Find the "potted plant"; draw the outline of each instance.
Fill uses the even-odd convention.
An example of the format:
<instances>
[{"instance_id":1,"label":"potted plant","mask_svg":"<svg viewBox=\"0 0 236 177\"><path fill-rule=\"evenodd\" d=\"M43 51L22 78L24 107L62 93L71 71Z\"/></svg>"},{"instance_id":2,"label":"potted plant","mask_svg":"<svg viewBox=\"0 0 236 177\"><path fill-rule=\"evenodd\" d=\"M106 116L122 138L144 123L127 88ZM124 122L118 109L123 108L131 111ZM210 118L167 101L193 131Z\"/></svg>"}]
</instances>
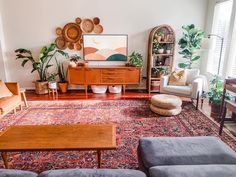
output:
<instances>
[{"instance_id":1,"label":"potted plant","mask_svg":"<svg viewBox=\"0 0 236 177\"><path fill-rule=\"evenodd\" d=\"M67 71L65 72L63 63L56 60L58 75L59 79L58 86L59 88L62 93L66 93L68 89L68 83L66 79L67 77Z\"/></svg>"},{"instance_id":2,"label":"potted plant","mask_svg":"<svg viewBox=\"0 0 236 177\"><path fill-rule=\"evenodd\" d=\"M51 62L51 61L55 56L58 53L66 57L68 56L68 54L60 50L57 50L55 44L53 43L48 46L44 46L40 51L39 56L36 58L34 58L31 51L27 49L20 48L16 50L15 51L17 60L19 59L23 60L21 65L22 65L23 68L27 62L31 62L33 70L32 68L31 73L37 71L39 78L40 79L35 82L35 89L37 94L44 94L48 93L48 69L54 65Z\"/></svg>"},{"instance_id":3,"label":"potted plant","mask_svg":"<svg viewBox=\"0 0 236 177\"><path fill-rule=\"evenodd\" d=\"M165 35L164 32L160 31L161 32L157 32L155 35L155 37L159 43L160 42L163 40L164 40Z\"/></svg>"},{"instance_id":4,"label":"potted plant","mask_svg":"<svg viewBox=\"0 0 236 177\"><path fill-rule=\"evenodd\" d=\"M163 76L167 73L167 68L161 67L154 67L153 70L153 72L157 78L161 78Z\"/></svg>"},{"instance_id":5,"label":"potted plant","mask_svg":"<svg viewBox=\"0 0 236 177\"><path fill-rule=\"evenodd\" d=\"M166 54L171 54L171 46L169 44L166 48Z\"/></svg>"},{"instance_id":6,"label":"potted plant","mask_svg":"<svg viewBox=\"0 0 236 177\"><path fill-rule=\"evenodd\" d=\"M200 57L197 53L198 50L201 49L201 44L202 40L204 37L204 32L200 29L195 27L195 25L191 24L192 25L187 25L182 27L183 31L184 29L183 36L179 41L178 43L181 51L178 53L184 56L182 57L188 60L183 63L179 63L178 66L185 69L186 68L191 69L193 63L200 59Z\"/></svg>"},{"instance_id":7,"label":"potted plant","mask_svg":"<svg viewBox=\"0 0 236 177\"><path fill-rule=\"evenodd\" d=\"M128 64L129 66L142 67L143 63L143 58L141 54L137 52L132 52L131 56L130 54L129 57L129 63Z\"/></svg>"},{"instance_id":8,"label":"potted plant","mask_svg":"<svg viewBox=\"0 0 236 177\"><path fill-rule=\"evenodd\" d=\"M72 67L77 67L80 61L82 60L80 56L78 55L73 55L70 57L70 61L69 65ZM84 66L84 63L83 64Z\"/></svg>"},{"instance_id":9,"label":"potted plant","mask_svg":"<svg viewBox=\"0 0 236 177\"><path fill-rule=\"evenodd\" d=\"M154 53L163 54L164 52L164 47L165 49L164 44L156 43L155 44L154 42L153 49Z\"/></svg>"},{"instance_id":10,"label":"potted plant","mask_svg":"<svg viewBox=\"0 0 236 177\"><path fill-rule=\"evenodd\" d=\"M57 89L57 84L56 79L57 73L52 73L54 74L50 74L47 80L48 80L48 87L51 89Z\"/></svg>"},{"instance_id":11,"label":"potted plant","mask_svg":"<svg viewBox=\"0 0 236 177\"><path fill-rule=\"evenodd\" d=\"M224 87L224 83L222 79L217 75L216 74L210 82L210 89L206 96L208 96L211 107L211 118L212 116L215 120L219 121L220 112L221 108L223 92ZM227 93L225 99L229 100L231 99L231 95Z\"/></svg>"}]
</instances>

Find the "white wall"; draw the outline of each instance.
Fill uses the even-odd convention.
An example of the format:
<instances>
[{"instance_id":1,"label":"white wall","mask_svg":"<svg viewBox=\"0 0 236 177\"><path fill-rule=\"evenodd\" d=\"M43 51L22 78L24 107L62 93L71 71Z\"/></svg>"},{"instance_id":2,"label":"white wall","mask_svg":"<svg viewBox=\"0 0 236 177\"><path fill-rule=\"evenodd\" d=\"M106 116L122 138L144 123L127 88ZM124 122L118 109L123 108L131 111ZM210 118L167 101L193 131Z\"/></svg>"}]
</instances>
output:
<instances>
[{"instance_id":1,"label":"white wall","mask_svg":"<svg viewBox=\"0 0 236 177\"><path fill-rule=\"evenodd\" d=\"M182 33L181 26L185 24L189 24L193 23L204 30L208 0L101 0L44 0L2 0L2 14L3 32L5 40L3 49L7 81L18 81L23 87L32 88L32 81L36 79L38 75L30 73L31 68L29 64L24 68L20 67L20 62L15 60L14 50L21 47L30 49L35 51L35 55L42 46L54 41L55 37L54 31L56 27L65 25L67 23L73 21L76 17L91 18L96 16L100 17L104 29L104 33L113 34L129 34L129 52L134 51L140 52L144 56L145 66L146 69L146 56L148 37L151 28L163 24L169 24L175 29L178 40ZM179 60L180 56L177 53L176 60ZM145 69L143 75L146 75Z\"/></svg>"},{"instance_id":2,"label":"white wall","mask_svg":"<svg viewBox=\"0 0 236 177\"><path fill-rule=\"evenodd\" d=\"M1 11L2 7L2 0L0 0L0 80L4 80L5 82L6 78L5 69L4 60L2 52L2 44L4 44L4 41L2 27L2 22L1 15L2 9Z\"/></svg>"}]
</instances>

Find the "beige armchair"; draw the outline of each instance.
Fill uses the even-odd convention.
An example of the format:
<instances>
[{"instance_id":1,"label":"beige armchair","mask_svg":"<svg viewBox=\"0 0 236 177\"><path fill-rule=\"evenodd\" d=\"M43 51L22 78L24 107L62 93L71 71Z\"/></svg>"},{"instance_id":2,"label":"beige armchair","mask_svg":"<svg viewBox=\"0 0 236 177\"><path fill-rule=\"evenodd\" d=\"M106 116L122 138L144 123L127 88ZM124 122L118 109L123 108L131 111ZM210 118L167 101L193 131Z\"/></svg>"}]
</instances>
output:
<instances>
[{"instance_id":1,"label":"beige armchair","mask_svg":"<svg viewBox=\"0 0 236 177\"><path fill-rule=\"evenodd\" d=\"M200 96L201 96L206 83L205 76L199 75L200 71L197 69L187 69L187 81L185 86L178 86L168 85L169 79L169 75L165 76L164 75L161 79L160 86L160 93L170 94L173 95L185 97L197 100L196 107L196 109L198 109L199 101Z\"/></svg>"},{"instance_id":2,"label":"beige armchair","mask_svg":"<svg viewBox=\"0 0 236 177\"><path fill-rule=\"evenodd\" d=\"M16 112L16 108L20 106L21 104L21 98L19 84L17 83L5 83L7 87L13 95L11 96L4 97L0 99L0 116L3 116L12 111L14 111L15 114Z\"/></svg>"}]
</instances>

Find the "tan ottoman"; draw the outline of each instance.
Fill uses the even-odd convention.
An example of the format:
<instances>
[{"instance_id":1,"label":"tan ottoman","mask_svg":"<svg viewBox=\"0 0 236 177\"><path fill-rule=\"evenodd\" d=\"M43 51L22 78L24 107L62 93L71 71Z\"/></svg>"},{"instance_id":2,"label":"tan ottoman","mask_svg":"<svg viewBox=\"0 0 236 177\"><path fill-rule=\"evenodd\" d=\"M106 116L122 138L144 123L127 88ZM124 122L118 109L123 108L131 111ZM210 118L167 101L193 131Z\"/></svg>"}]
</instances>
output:
<instances>
[{"instance_id":1,"label":"tan ottoman","mask_svg":"<svg viewBox=\"0 0 236 177\"><path fill-rule=\"evenodd\" d=\"M171 116L176 115L180 113L182 109L181 107L182 105L182 101L179 97L171 95L163 94L160 94L156 95L151 98L151 102L150 109L154 112L161 115L167 116Z\"/></svg>"}]
</instances>

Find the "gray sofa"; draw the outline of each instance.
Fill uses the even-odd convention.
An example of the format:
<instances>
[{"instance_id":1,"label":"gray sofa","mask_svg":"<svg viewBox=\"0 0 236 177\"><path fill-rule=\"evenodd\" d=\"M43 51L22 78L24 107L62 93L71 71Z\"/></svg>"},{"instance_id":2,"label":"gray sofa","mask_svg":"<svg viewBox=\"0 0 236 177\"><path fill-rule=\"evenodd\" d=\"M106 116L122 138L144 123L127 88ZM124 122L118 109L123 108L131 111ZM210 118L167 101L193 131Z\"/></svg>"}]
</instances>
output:
<instances>
[{"instance_id":1,"label":"gray sofa","mask_svg":"<svg viewBox=\"0 0 236 177\"><path fill-rule=\"evenodd\" d=\"M14 170L0 169L0 177L146 177L146 176L143 172L135 170L123 169L73 169L55 170L51 170L43 172L40 174L39 175L35 173L26 171Z\"/></svg>"},{"instance_id":2,"label":"gray sofa","mask_svg":"<svg viewBox=\"0 0 236 177\"><path fill-rule=\"evenodd\" d=\"M140 169L145 172L148 176L153 177L236 177L236 153L231 149L224 143L219 139L215 137L178 137L172 138L150 137L145 138L141 138L139 144L138 150L139 162Z\"/></svg>"}]
</instances>

